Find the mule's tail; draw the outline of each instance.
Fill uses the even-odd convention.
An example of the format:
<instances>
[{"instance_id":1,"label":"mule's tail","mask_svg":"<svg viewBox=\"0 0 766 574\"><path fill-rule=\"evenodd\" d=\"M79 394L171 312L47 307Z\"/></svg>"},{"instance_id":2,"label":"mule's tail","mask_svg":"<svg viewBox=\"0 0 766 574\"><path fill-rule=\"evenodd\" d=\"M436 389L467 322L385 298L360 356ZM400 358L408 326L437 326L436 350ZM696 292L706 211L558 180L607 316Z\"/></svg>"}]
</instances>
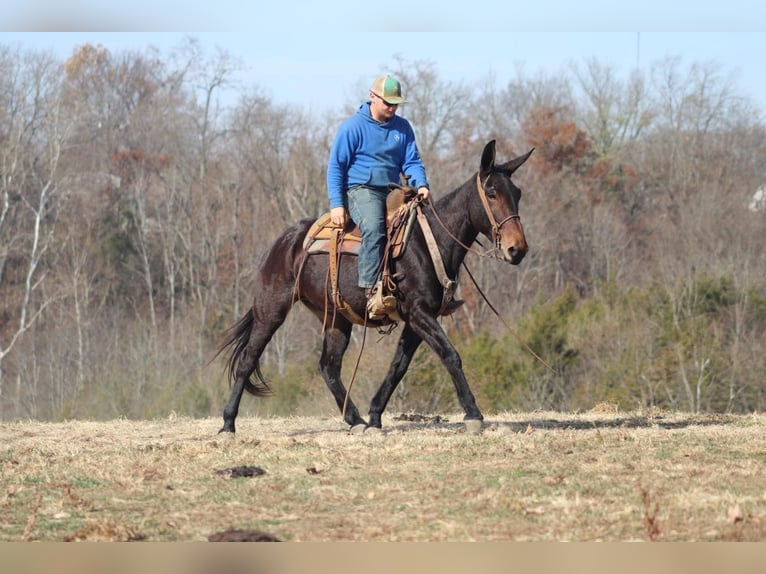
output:
<instances>
[{"instance_id":1,"label":"mule's tail","mask_svg":"<svg viewBox=\"0 0 766 574\"><path fill-rule=\"evenodd\" d=\"M225 335L214 356L213 360L222 354L227 352L226 369L230 383L236 379L237 368L242 356L245 352L254 327L254 319L253 310L250 309L232 326L226 331ZM259 362L256 359L254 374L258 377L255 381L251 378L245 382L245 390L256 396L268 396L273 393L270 386L261 373Z\"/></svg>"}]
</instances>

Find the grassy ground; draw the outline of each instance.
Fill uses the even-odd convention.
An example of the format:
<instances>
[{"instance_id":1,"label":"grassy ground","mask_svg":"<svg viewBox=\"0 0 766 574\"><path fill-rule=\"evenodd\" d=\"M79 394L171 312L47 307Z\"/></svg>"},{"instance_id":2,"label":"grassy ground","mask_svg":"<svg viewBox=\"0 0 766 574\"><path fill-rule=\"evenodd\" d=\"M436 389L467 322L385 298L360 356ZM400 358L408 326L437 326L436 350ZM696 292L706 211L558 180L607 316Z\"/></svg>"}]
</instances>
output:
<instances>
[{"instance_id":1,"label":"grassy ground","mask_svg":"<svg viewBox=\"0 0 766 574\"><path fill-rule=\"evenodd\" d=\"M138 540L161 541L201 541L228 529L256 529L286 541L766 541L766 415L735 416L619 413L600 410L579 415L542 412L489 416L481 435L468 434L457 415L433 419L414 416L384 418L383 433L350 434L339 418L239 418L236 437L216 435L221 420L177 418L154 421L70 422L62 423L14 422L0 425L0 541ZM235 478L226 469L256 466L265 473Z\"/></svg>"}]
</instances>

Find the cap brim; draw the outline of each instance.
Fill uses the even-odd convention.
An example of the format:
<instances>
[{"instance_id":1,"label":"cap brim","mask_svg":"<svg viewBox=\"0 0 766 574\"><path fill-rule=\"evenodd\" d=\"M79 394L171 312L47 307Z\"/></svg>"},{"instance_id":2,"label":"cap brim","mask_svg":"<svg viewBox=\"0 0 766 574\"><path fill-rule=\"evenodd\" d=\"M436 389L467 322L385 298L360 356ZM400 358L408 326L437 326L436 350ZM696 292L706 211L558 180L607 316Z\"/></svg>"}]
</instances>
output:
<instances>
[{"instance_id":1,"label":"cap brim","mask_svg":"<svg viewBox=\"0 0 766 574\"><path fill-rule=\"evenodd\" d=\"M398 105L401 104L406 103L406 99L402 97L394 96L387 99L371 89L371 93L375 94L379 98L388 104Z\"/></svg>"}]
</instances>

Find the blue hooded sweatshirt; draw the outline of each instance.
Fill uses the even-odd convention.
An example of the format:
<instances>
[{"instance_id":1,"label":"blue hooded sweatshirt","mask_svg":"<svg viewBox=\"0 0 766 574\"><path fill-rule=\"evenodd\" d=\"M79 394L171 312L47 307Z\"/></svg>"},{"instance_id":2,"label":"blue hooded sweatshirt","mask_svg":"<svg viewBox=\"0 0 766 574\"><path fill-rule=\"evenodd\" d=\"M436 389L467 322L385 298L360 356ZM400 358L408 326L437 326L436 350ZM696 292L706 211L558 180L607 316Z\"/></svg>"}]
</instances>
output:
<instances>
[{"instance_id":1,"label":"blue hooded sweatshirt","mask_svg":"<svg viewBox=\"0 0 766 574\"><path fill-rule=\"evenodd\" d=\"M375 188L385 189L389 183L400 183L400 173L410 177L409 185L415 188L428 187L426 172L416 145L413 129L407 120L397 115L385 123L380 123L373 119L370 112L370 101L360 106L356 113L342 123L336 135L330 154L327 172L327 186L331 209L337 207L346 207L346 192L353 187L363 185Z\"/></svg>"}]
</instances>

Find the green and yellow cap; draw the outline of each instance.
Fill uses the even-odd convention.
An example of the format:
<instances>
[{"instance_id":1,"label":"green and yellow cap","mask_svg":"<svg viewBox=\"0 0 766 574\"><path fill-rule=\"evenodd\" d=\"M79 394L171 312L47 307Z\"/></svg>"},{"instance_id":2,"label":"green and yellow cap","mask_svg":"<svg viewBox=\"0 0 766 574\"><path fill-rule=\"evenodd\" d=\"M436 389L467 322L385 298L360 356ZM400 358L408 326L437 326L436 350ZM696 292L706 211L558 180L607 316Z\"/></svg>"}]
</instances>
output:
<instances>
[{"instance_id":1,"label":"green and yellow cap","mask_svg":"<svg viewBox=\"0 0 766 574\"><path fill-rule=\"evenodd\" d=\"M389 104L401 104L407 102L402 96L400 82L394 78L388 75L384 75L377 78L373 83L370 91Z\"/></svg>"}]
</instances>

